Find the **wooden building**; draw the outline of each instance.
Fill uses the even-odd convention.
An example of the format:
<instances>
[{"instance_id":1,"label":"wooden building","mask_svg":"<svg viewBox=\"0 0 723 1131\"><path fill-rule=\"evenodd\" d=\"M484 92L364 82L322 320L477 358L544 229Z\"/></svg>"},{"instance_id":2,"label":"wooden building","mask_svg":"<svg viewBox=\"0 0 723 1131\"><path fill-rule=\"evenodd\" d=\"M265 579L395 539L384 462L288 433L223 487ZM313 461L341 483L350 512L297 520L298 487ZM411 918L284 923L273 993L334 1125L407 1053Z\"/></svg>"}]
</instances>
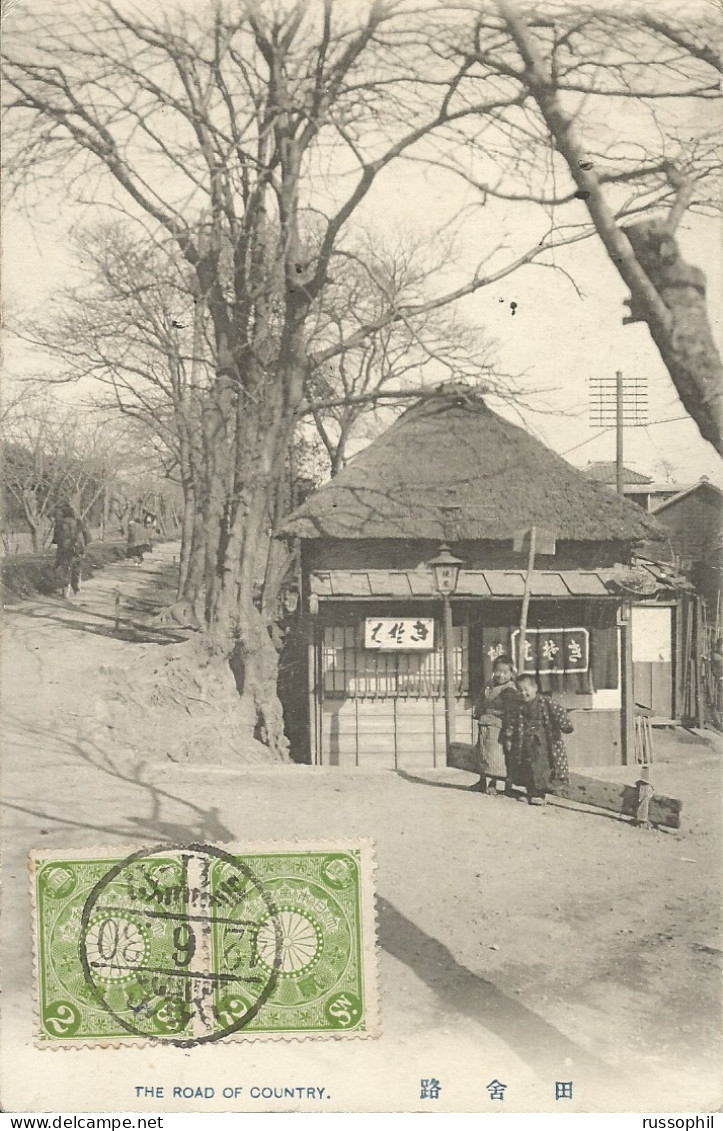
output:
<instances>
[{"instance_id":1,"label":"wooden building","mask_svg":"<svg viewBox=\"0 0 723 1131\"><path fill-rule=\"evenodd\" d=\"M669 482L656 482L651 477L624 466L623 471L623 494L647 512L654 512L657 506L677 493L681 488ZM586 476L603 485L607 486L612 490L616 490L617 482L617 467L615 461L595 461L581 469Z\"/></svg>"},{"instance_id":2,"label":"wooden building","mask_svg":"<svg viewBox=\"0 0 723 1131\"><path fill-rule=\"evenodd\" d=\"M664 538L644 545L643 552L650 560L647 578L640 578L641 592L631 611L634 701L650 713L655 723L701 721L704 711L701 702L700 675L710 663L713 639L719 636L723 587L723 492L705 477L692 485L659 483L629 468L624 468L624 494L629 500L656 517ZM614 461L600 461L583 468L583 474L614 491L616 487L616 466ZM663 584L649 584L652 576ZM699 597L706 603L704 612Z\"/></svg>"},{"instance_id":3,"label":"wooden building","mask_svg":"<svg viewBox=\"0 0 723 1131\"><path fill-rule=\"evenodd\" d=\"M723 491L705 477L692 486L678 490L675 494L655 506L653 512L658 523L664 529L672 557L693 583L697 590L706 601L710 618L720 617L721 599L723 592Z\"/></svg>"},{"instance_id":4,"label":"wooden building","mask_svg":"<svg viewBox=\"0 0 723 1131\"><path fill-rule=\"evenodd\" d=\"M474 706L498 653L514 649L527 559L513 550L514 533L533 524L554 531L556 553L536 559L530 606L527 667L536 669L543 691L551 691L574 711L575 732L568 744L571 765L616 764L631 758L632 671L629 626L631 593L639 582L641 564L632 565L636 547L661 535L655 521L633 504L595 483L519 427L498 416L479 397L457 390L416 404L289 517L280 535L300 542L302 613L285 661L287 706L296 756L319 764L417 769L445 765L442 606L427 565L444 541L464 563L452 601L456 732L460 741L475 742Z\"/></svg>"}]
</instances>

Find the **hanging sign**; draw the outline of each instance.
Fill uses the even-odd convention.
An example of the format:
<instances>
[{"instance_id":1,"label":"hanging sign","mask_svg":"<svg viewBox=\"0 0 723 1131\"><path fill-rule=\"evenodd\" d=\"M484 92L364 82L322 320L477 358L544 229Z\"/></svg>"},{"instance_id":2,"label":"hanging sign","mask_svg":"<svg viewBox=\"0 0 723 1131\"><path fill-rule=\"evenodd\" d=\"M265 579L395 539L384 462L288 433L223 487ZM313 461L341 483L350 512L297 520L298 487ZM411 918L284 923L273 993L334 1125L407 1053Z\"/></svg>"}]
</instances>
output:
<instances>
[{"instance_id":1,"label":"hanging sign","mask_svg":"<svg viewBox=\"0 0 723 1131\"><path fill-rule=\"evenodd\" d=\"M525 653L523 670L543 674L561 674L575 672L587 672L589 668L589 630L582 628L527 628L525 635ZM512 655L518 655L520 629L511 632Z\"/></svg>"},{"instance_id":2,"label":"hanging sign","mask_svg":"<svg viewBox=\"0 0 723 1131\"><path fill-rule=\"evenodd\" d=\"M364 624L364 648L384 652L419 651L431 651L434 647L434 618L366 618Z\"/></svg>"}]
</instances>

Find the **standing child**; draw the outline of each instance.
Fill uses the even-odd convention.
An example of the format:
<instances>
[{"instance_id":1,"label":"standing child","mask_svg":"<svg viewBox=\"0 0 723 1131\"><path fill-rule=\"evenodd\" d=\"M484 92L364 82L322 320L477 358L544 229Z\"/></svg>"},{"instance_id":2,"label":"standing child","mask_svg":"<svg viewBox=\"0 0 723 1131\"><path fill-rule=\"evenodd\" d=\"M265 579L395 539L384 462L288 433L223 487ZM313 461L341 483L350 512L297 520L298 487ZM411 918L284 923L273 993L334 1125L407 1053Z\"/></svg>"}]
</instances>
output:
<instances>
[{"instance_id":1,"label":"standing child","mask_svg":"<svg viewBox=\"0 0 723 1131\"><path fill-rule=\"evenodd\" d=\"M557 700L540 694L535 676L523 673L516 680L521 700L507 718L500 738L509 744L509 767L515 783L526 787L528 802L533 805L543 805L546 801L552 781L565 782L569 780L567 758L562 735L574 731L566 710Z\"/></svg>"},{"instance_id":2,"label":"standing child","mask_svg":"<svg viewBox=\"0 0 723 1131\"><path fill-rule=\"evenodd\" d=\"M520 698L515 681L515 672L512 659L507 654L501 654L494 660L491 680L486 684L474 712L480 724L480 748L481 770L480 780L470 788L475 791L487 792L487 781L488 777L494 781L495 775L491 771L491 746L497 733L504 752L506 772L505 794L509 796L512 792L508 760L509 748L502 739L502 732L499 728L510 710L516 706Z\"/></svg>"}]
</instances>

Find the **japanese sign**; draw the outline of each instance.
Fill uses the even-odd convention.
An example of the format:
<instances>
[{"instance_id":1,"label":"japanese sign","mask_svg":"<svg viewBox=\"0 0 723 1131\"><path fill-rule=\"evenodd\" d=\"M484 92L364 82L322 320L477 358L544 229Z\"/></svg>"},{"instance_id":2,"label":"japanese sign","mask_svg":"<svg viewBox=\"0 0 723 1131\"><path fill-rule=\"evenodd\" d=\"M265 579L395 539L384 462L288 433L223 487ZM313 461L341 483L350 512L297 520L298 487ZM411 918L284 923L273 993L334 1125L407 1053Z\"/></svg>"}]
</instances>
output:
<instances>
[{"instance_id":1,"label":"japanese sign","mask_svg":"<svg viewBox=\"0 0 723 1131\"><path fill-rule=\"evenodd\" d=\"M364 624L364 648L384 652L405 651L428 651L434 649L434 618L366 618Z\"/></svg>"},{"instance_id":2,"label":"japanese sign","mask_svg":"<svg viewBox=\"0 0 723 1131\"><path fill-rule=\"evenodd\" d=\"M589 631L585 628L535 628L526 630L525 645L524 670L536 672L540 674L560 674L574 672L587 672L589 667ZM512 643L513 655L518 656L520 630L515 630L512 634Z\"/></svg>"}]
</instances>

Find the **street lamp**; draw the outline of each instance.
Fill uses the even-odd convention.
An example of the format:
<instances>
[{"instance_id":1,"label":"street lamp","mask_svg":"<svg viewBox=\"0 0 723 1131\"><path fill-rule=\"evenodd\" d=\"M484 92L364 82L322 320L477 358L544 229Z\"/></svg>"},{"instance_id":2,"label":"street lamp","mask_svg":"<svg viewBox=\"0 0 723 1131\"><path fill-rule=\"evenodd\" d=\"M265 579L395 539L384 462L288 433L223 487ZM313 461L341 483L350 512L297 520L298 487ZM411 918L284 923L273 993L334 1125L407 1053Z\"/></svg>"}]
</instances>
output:
<instances>
[{"instance_id":1,"label":"street lamp","mask_svg":"<svg viewBox=\"0 0 723 1131\"><path fill-rule=\"evenodd\" d=\"M430 560L427 564L433 575L435 590L441 595L443 602L443 642L445 698L445 731L447 759L449 759L450 748L456 737L455 718L454 665L452 627L451 595L456 591L462 562L451 553L447 545L442 545L436 557Z\"/></svg>"}]
</instances>

